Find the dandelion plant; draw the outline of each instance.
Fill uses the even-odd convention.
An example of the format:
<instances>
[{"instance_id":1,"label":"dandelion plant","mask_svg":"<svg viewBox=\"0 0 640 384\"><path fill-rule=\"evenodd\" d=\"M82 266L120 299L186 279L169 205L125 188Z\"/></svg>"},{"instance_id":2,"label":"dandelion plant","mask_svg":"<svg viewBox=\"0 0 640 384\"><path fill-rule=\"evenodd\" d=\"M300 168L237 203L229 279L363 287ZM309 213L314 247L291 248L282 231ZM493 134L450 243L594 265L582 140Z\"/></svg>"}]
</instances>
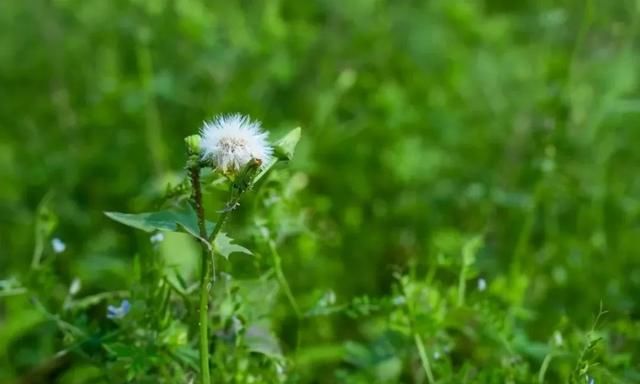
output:
<instances>
[{"instance_id":1,"label":"dandelion plant","mask_svg":"<svg viewBox=\"0 0 640 384\"><path fill-rule=\"evenodd\" d=\"M204 122L199 134L186 137L187 155L186 167L187 181L183 184L189 186L189 206L180 210L173 210L131 214L108 212L109 217L124 224L148 231L181 231L190 234L200 245L200 282L199 286L198 315L200 383L211 383L209 349L209 324L210 316L209 307L211 291L219 276L216 266L217 252L224 256L235 250L247 250L230 242L229 238L222 244L217 241L223 227L230 215L237 210L244 195L279 162L290 159L300 136L300 128L293 130L279 141L273 144L269 142L268 135L259 122L241 114L220 115L209 121ZM205 195L202 187L212 179L202 180L202 170L210 169L217 183L226 185L227 199L218 203L215 222L208 221L209 213L205 212ZM125 312L119 308L112 308L109 317L122 317ZM172 196L184 190L184 187L170 189ZM129 302L126 302L126 311L129 311ZM277 274L282 275L280 268Z\"/></svg>"}]
</instances>

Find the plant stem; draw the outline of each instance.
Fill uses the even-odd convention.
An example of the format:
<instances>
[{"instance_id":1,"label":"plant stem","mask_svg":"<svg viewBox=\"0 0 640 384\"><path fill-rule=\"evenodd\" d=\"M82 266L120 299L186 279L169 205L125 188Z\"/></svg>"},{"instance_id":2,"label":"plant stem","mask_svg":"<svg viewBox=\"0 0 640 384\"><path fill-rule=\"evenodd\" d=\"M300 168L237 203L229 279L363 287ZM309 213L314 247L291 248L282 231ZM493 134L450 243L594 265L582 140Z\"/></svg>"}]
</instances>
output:
<instances>
[{"instance_id":1,"label":"plant stem","mask_svg":"<svg viewBox=\"0 0 640 384\"><path fill-rule=\"evenodd\" d=\"M234 206L234 200L236 203L242 191L239 194L231 187L231 195L227 204L220 215L211 234L207 234L205 215L202 199L202 193L200 179L200 160L198 154L190 153L189 165L188 166L192 188L192 203L196 211L199 233L199 238L202 250L201 255L201 282L200 289L199 316L201 380L201 384L210 384L209 354L208 333L208 304L210 288L217 280L215 261L214 246L215 240L230 213Z\"/></svg>"},{"instance_id":2,"label":"plant stem","mask_svg":"<svg viewBox=\"0 0 640 384\"><path fill-rule=\"evenodd\" d=\"M408 294L406 286L403 282L401 286L403 293L406 299L406 305L411 331L413 335L415 344L418 352L422 367L427 377L428 383L433 384L435 383L435 379L431 367L427 352L423 341L416 328L415 304L413 296Z\"/></svg>"},{"instance_id":3,"label":"plant stem","mask_svg":"<svg viewBox=\"0 0 640 384\"><path fill-rule=\"evenodd\" d=\"M207 239L208 242L211 247L210 256L211 254L211 260L212 280L214 284L217 281L216 264L215 262L214 245L215 240L222 227L226 221L227 218L230 211L225 209L221 213L219 218L215 225L214 229Z\"/></svg>"},{"instance_id":4,"label":"plant stem","mask_svg":"<svg viewBox=\"0 0 640 384\"><path fill-rule=\"evenodd\" d=\"M414 339L418 352L421 362L423 368L428 378L428 382L432 384L435 383L435 380L431 369L429 360L425 349L424 344L418 333L414 332Z\"/></svg>"},{"instance_id":5,"label":"plant stem","mask_svg":"<svg viewBox=\"0 0 640 384\"><path fill-rule=\"evenodd\" d=\"M467 266L463 263L460 273L459 278L458 285L457 306L463 306L465 298L466 282Z\"/></svg>"},{"instance_id":6,"label":"plant stem","mask_svg":"<svg viewBox=\"0 0 640 384\"><path fill-rule=\"evenodd\" d=\"M295 313L297 318L301 317L300 311L294 296L293 295L287 280L282 270L281 259L279 254L276 249L274 241L269 240L269 245L271 253L273 258L276 276L290 303Z\"/></svg>"},{"instance_id":7,"label":"plant stem","mask_svg":"<svg viewBox=\"0 0 640 384\"><path fill-rule=\"evenodd\" d=\"M166 146L162 138L161 119L157 103L153 91L153 83L154 73L153 60L148 43L141 41L136 50L136 57L138 64L138 70L141 84L144 92L145 114L145 136L147 143L147 148L150 154L154 169L157 175L161 175L166 168L167 159Z\"/></svg>"},{"instance_id":8,"label":"plant stem","mask_svg":"<svg viewBox=\"0 0 640 384\"><path fill-rule=\"evenodd\" d=\"M209 264L210 252L208 245L201 242L201 263L202 267L201 271L199 313L199 336L200 358L200 372L201 384L210 384L209 357L208 330L208 307L210 272ZM189 168L192 187L192 201L196 211L200 238L207 238L205 222L204 208L202 202L202 194L200 182L200 168L196 162Z\"/></svg>"},{"instance_id":9,"label":"plant stem","mask_svg":"<svg viewBox=\"0 0 640 384\"><path fill-rule=\"evenodd\" d=\"M222 211L220 216L211 234L207 238L205 234L205 239L206 237L210 244L213 244L213 242L216 238L227 218L230 211L226 209Z\"/></svg>"},{"instance_id":10,"label":"plant stem","mask_svg":"<svg viewBox=\"0 0 640 384\"><path fill-rule=\"evenodd\" d=\"M201 288L200 286L199 319L200 359L201 369L201 384L210 384L208 338L208 308L209 282L210 278L209 273L210 269L208 265L209 255L207 250L202 250L202 257Z\"/></svg>"}]
</instances>

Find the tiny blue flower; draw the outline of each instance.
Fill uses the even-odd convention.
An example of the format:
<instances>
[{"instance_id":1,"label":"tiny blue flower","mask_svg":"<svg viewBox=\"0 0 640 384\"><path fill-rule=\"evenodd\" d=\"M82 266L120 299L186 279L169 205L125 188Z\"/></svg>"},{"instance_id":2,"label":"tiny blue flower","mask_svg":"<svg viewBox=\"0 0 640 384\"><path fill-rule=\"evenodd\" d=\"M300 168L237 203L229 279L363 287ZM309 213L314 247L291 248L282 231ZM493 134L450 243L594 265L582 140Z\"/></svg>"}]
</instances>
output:
<instances>
[{"instance_id":1,"label":"tiny blue flower","mask_svg":"<svg viewBox=\"0 0 640 384\"><path fill-rule=\"evenodd\" d=\"M131 308L129 301L125 299L119 304L121 305L117 307L110 304L107 308L107 318L112 319L122 319L130 310L130 306Z\"/></svg>"}]
</instances>

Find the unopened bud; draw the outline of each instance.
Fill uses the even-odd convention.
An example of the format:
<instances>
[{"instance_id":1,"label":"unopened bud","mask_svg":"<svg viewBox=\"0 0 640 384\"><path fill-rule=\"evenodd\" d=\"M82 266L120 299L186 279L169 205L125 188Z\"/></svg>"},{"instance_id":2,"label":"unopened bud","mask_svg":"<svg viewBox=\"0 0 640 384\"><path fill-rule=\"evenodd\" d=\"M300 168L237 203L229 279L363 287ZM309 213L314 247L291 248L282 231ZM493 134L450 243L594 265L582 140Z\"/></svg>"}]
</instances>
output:
<instances>
[{"instance_id":1,"label":"unopened bud","mask_svg":"<svg viewBox=\"0 0 640 384\"><path fill-rule=\"evenodd\" d=\"M196 134L197 135L191 135L185 138L185 142L189 153L192 154L200 154L201 150L201 138L200 136Z\"/></svg>"}]
</instances>

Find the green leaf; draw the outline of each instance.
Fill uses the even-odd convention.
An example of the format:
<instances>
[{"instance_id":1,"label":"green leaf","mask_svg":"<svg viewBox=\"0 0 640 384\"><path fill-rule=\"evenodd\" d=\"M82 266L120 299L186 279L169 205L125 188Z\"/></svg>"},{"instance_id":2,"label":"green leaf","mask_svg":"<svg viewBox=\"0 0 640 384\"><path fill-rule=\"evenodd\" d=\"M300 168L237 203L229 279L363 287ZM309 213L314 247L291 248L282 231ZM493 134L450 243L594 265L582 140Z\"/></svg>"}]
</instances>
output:
<instances>
[{"instance_id":1,"label":"green leaf","mask_svg":"<svg viewBox=\"0 0 640 384\"><path fill-rule=\"evenodd\" d=\"M271 277L272 272L268 272L257 279L237 279L233 280L234 287L237 287L237 296L243 304L240 310L242 317L246 319L248 323L253 323L267 317L271 314L278 299L278 294L280 290L280 286L277 280Z\"/></svg>"},{"instance_id":2,"label":"green leaf","mask_svg":"<svg viewBox=\"0 0 640 384\"><path fill-rule=\"evenodd\" d=\"M191 281L196 275L200 259L200 249L197 243L194 242L192 237L187 234L179 233L166 233L163 241L158 244L159 253L164 260L165 275L169 281L177 287L183 287L183 292L187 284L182 284L180 279Z\"/></svg>"},{"instance_id":3,"label":"green leaf","mask_svg":"<svg viewBox=\"0 0 640 384\"><path fill-rule=\"evenodd\" d=\"M136 353L136 348L124 343L118 343L113 343L105 346L105 350L106 349L111 353L115 355L119 358L129 358L133 357Z\"/></svg>"},{"instance_id":4,"label":"green leaf","mask_svg":"<svg viewBox=\"0 0 640 384\"><path fill-rule=\"evenodd\" d=\"M22 306L11 305L14 309L9 317L3 319L2 327L0 327L0 359L4 360L9 351L9 346L30 334L36 329L38 324L42 324L43 320L46 320L43 314L38 310L29 305L29 298L25 296L16 299L16 303L25 302ZM3 305L6 303L3 300Z\"/></svg>"},{"instance_id":5,"label":"green leaf","mask_svg":"<svg viewBox=\"0 0 640 384\"><path fill-rule=\"evenodd\" d=\"M483 243L483 237L478 235L473 237L464 244L462 253L463 255L463 265L468 266L474 264L478 250L482 247Z\"/></svg>"},{"instance_id":6,"label":"green leaf","mask_svg":"<svg viewBox=\"0 0 640 384\"><path fill-rule=\"evenodd\" d=\"M259 353L272 358L282 358L282 352L278 340L271 331L267 328L266 324L257 323L248 327L245 337L245 342L249 350L256 353Z\"/></svg>"},{"instance_id":7,"label":"green leaf","mask_svg":"<svg viewBox=\"0 0 640 384\"><path fill-rule=\"evenodd\" d=\"M279 161L292 160L297 144L301 137L301 128L297 127L289 132L274 144L274 152L275 156L266 164L262 168L260 172L253 180L254 185L260 181Z\"/></svg>"},{"instance_id":8,"label":"green leaf","mask_svg":"<svg viewBox=\"0 0 640 384\"><path fill-rule=\"evenodd\" d=\"M214 244L215 250L227 259L231 253L237 252L244 253L250 255L254 255L251 251L244 247L233 243L234 240L226 235L227 234L220 232L216 238Z\"/></svg>"},{"instance_id":9,"label":"green leaf","mask_svg":"<svg viewBox=\"0 0 640 384\"><path fill-rule=\"evenodd\" d=\"M297 144L301 137L301 129L302 128L298 127L288 132L283 138L282 138L276 142L274 146L275 154L280 160L289 160L293 157Z\"/></svg>"},{"instance_id":10,"label":"green leaf","mask_svg":"<svg viewBox=\"0 0 640 384\"><path fill-rule=\"evenodd\" d=\"M134 214L115 212L105 212L106 216L125 225L145 231L150 232L157 230L164 231L179 232L183 231L199 238L199 233L196 214L192 207L188 206L183 209L174 211L170 210ZM210 233L216 224L207 221L206 224L207 233Z\"/></svg>"},{"instance_id":11,"label":"green leaf","mask_svg":"<svg viewBox=\"0 0 640 384\"><path fill-rule=\"evenodd\" d=\"M52 193L48 192L38 205L35 227L35 245L32 258L32 267L37 267L40 263L47 238L49 238L57 226L58 222L58 218L53 211L50 206L52 198Z\"/></svg>"},{"instance_id":12,"label":"green leaf","mask_svg":"<svg viewBox=\"0 0 640 384\"><path fill-rule=\"evenodd\" d=\"M194 370L199 369L199 356L198 352L191 348L184 346L185 347L180 347L173 350L173 355L179 360L190 367Z\"/></svg>"}]
</instances>

